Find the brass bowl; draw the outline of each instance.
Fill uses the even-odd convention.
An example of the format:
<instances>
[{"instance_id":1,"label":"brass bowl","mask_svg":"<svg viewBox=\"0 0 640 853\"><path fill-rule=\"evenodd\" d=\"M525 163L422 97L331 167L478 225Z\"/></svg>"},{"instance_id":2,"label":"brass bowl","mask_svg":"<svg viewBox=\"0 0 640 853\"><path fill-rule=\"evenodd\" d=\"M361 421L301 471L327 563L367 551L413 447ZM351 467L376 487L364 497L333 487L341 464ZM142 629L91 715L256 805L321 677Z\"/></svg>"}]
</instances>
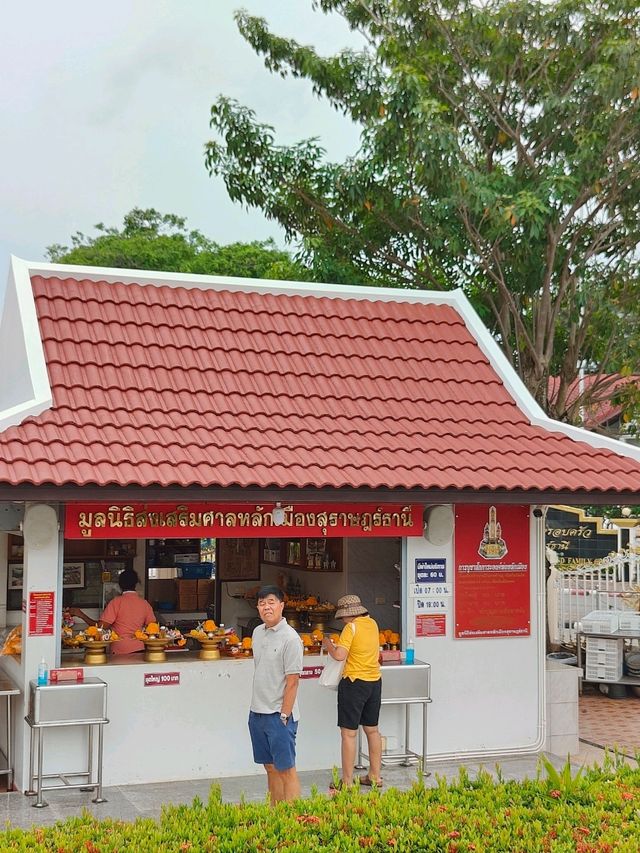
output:
<instances>
[{"instance_id":1,"label":"brass bowl","mask_svg":"<svg viewBox=\"0 0 640 853\"><path fill-rule=\"evenodd\" d=\"M218 638L197 638L201 646L198 658L202 660L217 660L221 658L219 647L222 642L224 642L225 637L220 637Z\"/></svg>"},{"instance_id":2,"label":"brass bowl","mask_svg":"<svg viewBox=\"0 0 640 853\"><path fill-rule=\"evenodd\" d=\"M84 663L87 665L99 665L106 664L108 661L106 650L112 641L108 640L89 640L81 643L85 650Z\"/></svg>"},{"instance_id":3,"label":"brass bowl","mask_svg":"<svg viewBox=\"0 0 640 853\"><path fill-rule=\"evenodd\" d=\"M170 640L166 638L155 638L151 639L143 640L145 648L144 661L153 663L158 662L163 662L167 660L166 653L166 647L170 644Z\"/></svg>"}]
</instances>

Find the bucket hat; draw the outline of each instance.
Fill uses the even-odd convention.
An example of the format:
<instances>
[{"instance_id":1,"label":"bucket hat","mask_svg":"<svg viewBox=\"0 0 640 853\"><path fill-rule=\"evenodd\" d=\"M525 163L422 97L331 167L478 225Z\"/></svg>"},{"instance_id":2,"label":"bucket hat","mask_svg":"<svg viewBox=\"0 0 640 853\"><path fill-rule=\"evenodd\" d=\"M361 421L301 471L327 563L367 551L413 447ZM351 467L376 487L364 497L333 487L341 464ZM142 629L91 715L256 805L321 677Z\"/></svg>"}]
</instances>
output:
<instances>
[{"instance_id":1,"label":"bucket hat","mask_svg":"<svg viewBox=\"0 0 640 853\"><path fill-rule=\"evenodd\" d=\"M352 617L362 615L368 612L357 595L345 595L340 598L337 603L337 609L335 614L335 618Z\"/></svg>"}]
</instances>

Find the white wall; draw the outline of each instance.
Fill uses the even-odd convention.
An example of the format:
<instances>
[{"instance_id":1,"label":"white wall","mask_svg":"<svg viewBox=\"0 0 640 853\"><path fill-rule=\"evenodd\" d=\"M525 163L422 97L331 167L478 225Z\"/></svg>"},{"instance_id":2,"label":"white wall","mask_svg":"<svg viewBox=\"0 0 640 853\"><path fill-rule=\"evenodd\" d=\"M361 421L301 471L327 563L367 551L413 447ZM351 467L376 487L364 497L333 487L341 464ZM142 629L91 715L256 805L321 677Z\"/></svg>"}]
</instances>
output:
<instances>
[{"instance_id":1,"label":"white wall","mask_svg":"<svg viewBox=\"0 0 640 853\"><path fill-rule=\"evenodd\" d=\"M530 539L530 568L531 637L497 639L453 639L454 615L453 594L448 603L446 637L415 638L415 656L432 666L432 703L429 713L429 756L434 757L464 756L468 754L540 749L542 741L542 712L539 705L543 700L544 653L540 648L540 631L544 642L544 625L540 624L538 594L544 594L544 564L540 565L534 527L540 536L541 523L537 522L522 534ZM415 558L445 558L447 562L447 581L453 588L454 543L437 548L422 537L409 537L406 546L406 562L403 568L409 581L415 580ZM413 599L406 597L406 615L409 625L413 625Z\"/></svg>"}]
</instances>

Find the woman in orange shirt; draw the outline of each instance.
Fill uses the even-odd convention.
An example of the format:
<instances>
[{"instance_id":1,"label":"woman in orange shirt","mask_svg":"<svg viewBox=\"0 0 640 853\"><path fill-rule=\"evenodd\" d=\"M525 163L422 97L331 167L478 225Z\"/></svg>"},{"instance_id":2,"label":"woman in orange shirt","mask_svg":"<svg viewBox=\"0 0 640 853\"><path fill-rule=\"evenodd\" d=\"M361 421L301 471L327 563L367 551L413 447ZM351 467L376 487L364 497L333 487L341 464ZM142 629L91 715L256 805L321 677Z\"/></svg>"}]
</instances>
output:
<instances>
[{"instance_id":1,"label":"woman in orange shirt","mask_svg":"<svg viewBox=\"0 0 640 853\"><path fill-rule=\"evenodd\" d=\"M111 645L112 654L127 654L144 650L144 643L134 637L135 631L155 621L155 615L149 603L138 595L135 590L140 581L137 572L132 569L124 569L117 578L122 594L112 599L107 605L101 616L98 620L93 620L79 608L73 607L67 608L70 614L81 619L88 625L99 625L112 628L120 638Z\"/></svg>"}]
</instances>

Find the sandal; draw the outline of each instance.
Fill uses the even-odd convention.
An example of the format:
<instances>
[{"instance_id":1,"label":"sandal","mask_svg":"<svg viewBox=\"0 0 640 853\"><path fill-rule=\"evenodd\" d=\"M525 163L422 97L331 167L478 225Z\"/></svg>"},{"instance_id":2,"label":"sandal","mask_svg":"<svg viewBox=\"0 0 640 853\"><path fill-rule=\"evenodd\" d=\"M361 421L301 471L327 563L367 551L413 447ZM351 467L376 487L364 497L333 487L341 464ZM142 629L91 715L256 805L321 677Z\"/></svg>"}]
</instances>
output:
<instances>
[{"instance_id":1,"label":"sandal","mask_svg":"<svg viewBox=\"0 0 640 853\"><path fill-rule=\"evenodd\" d=\"M334 783L333 780L329 785L329 792L331 793L335 793L341 790L345 787L340 779L339 781Z\"/></svg>"},{"instance_id":2,"label":"sandal","mask_svg":"<svg viewBox=\"0 0 640 853\"><path fill-rule=\"evenodd\" d=\"M381 777L379 780L372 780L368 774L359 778L360 786L381 788L383 785L383 781Z\"/></svg>"}]
</instances>

